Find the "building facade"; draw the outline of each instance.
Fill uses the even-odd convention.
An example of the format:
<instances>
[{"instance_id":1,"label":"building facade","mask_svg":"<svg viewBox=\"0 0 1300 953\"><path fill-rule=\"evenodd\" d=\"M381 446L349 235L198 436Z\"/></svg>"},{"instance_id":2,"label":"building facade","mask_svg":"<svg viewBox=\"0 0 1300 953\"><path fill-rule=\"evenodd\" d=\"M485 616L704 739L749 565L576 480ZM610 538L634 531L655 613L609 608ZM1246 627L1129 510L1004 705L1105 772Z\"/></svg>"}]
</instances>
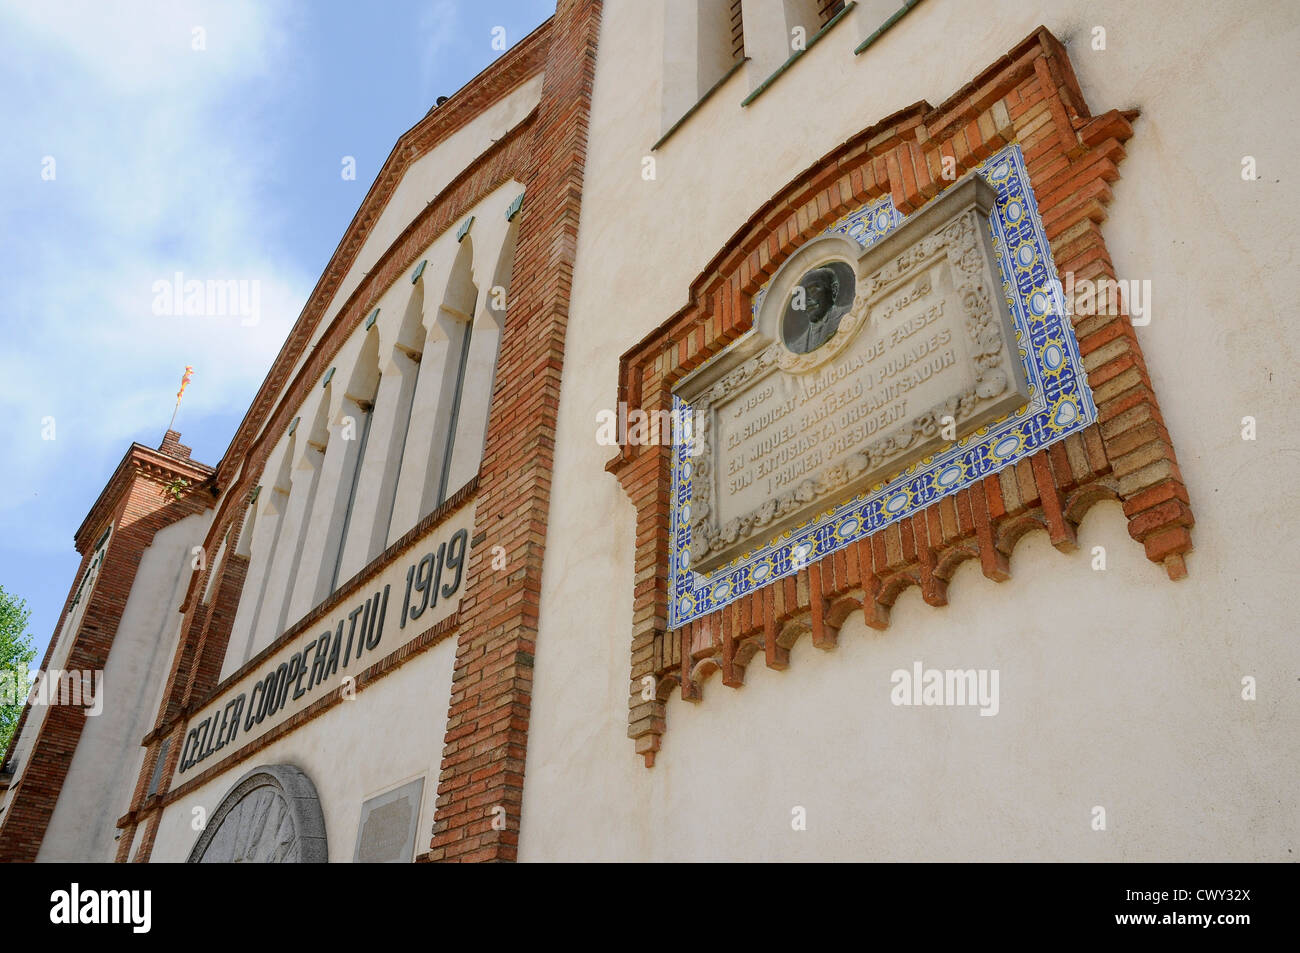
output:
<instances>
[{"instance_id":1,"label":"building facade","mask_svg":"<svg viewBox=\"0 0 1300 953\"><path fill-rule=\"evenodd\" d=\"M103 674L103 709L30 703L5 768L0 858L11 860L221 861L858 859L1283 860L1296 833L1297 715L1291 505L1278 487L1295 436L1286 282L1300 214L1284 172L1299 143L1261 91L1284 88L1300 17L1285 5L1260 4L1249 14L1201 6L781 0L560 1L553 17L414 126L394 147L219 463L201 466L171 431L158 450L133 445L76 536L83 563L42 669Z\"/></svg>"}]
</instances>

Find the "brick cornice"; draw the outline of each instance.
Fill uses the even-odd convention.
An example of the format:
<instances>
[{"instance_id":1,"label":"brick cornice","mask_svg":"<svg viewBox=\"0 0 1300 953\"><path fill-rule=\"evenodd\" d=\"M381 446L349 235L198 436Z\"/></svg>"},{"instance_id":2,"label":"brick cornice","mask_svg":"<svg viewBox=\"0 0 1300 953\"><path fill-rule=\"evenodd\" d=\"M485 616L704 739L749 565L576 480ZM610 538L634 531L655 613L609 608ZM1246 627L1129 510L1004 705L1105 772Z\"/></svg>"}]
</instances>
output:
<instances>
[{"instance_id":1,"label":"brick cornice","mask_svg":"<svg viewBox=\"0 0 1300 953\"><path fill-rule=\"evenodd\" d=\"M215 552L216 543L229 532L232 522L242 515L243 502L260 478L270 453L287 429L308 391L314 386L336 355L372 308L372 304L389 286L408 270L425 248L483 198L507 181L523 179L528 161L536 110L493 145L431 201L398 236L336 314L243 457L236 483L221 490L221 497L204 548ZM194 576L182 604L188 606L199 586L206 586L206 577Z\"/></svg>"},{"instance_id":2,"label":"brick cornice","mask_svg":"<svg viewBox=\"0 0 1300 953\"><path fill-rule=\"evenodd\" d=\"M221 497L204 545L205 551L216 552L221 540L235 540L250 497L271 451L283 435L299 405L382 294L412 266L420 253L487 195L511 180L524 182L535 159L531 152L538 112L536 108L462 170L402 230L335 313L309 352L306 345L326 316L324 312L397 185L411 164L485 109L543 71L550 46L551 29L549 20L430 114L399 140L285 343L214 475L213 488ZM204 670L212 667L228 634L229 614L220 630L212 631L214 616L195 596L208 590L211 573L246 569L232 559L192 575L182 606L181 634L154 729L146 738L147 751L133 800L137 815L163 739L183 729L185 715L196 699L210 695L216 678L204 684ZM428 525L428 518L360 572L348 586L375 571ZM220 577L214 584L223 601L237 606L241 588ZM157 823L156 813L148 823L139 856L147 859ZM304 620L274 642L278 647L308 622ZM448 502L463 505L474 492L468 488ZM334 603L315 608L312 618ZM168 761L180 756L175 745Z\"/></svg>"},{"instance_id":3,"label":"brick cornice","mask_svg":"<svg viewBox=\"0 0 1300 953\"><path fill-rule=\"evenodd\" d=\"M240 680L258 668L287 645L362 590L364 586L431 532L474 501L477 491L478 475L420 521L410 530L334 590L331 595L238 668L203 693L186 700L183 706L158 723L140 742L146 746L166 736L179 722L183 722L194 712L202 709Z\"/></svg>"},{"instance_id":4,"label":"brick cornice","mask_svg":"<svg viewBox=\"0 0 1300 953\"><path fill-rule=\"evenodd\" d=\"M68 671L102 671L107 662L143 556L158 531L211 505L210 495L190 487L176 498L159 485L164 474L201 476L211 469L171 458L135 444L124 458L116 491L100 500L112 510L103 514L105 523L110 517L118 526L107 546L96 583L85 595L85 608L76 631L62 632L71 604L71 591L56 629L58 640L69 646L63 668ZM48 706L8 809L0 823L0 861L35 860L84 728L86 717L76 706L61 704ZM72 585L77 588L92 552L87 545L80 572ZM20 717L19 732L25 727L31 708L28 704ZM57 640L51 639L42 667L48 665ZM136 480L137 464L151 471L145 478Z\"/></svg>"},{"instance_id":5,"label":"brick cornice","mask_svg":"<svg viewBox=\"0 0 1300 953\"><path fill-rule=\"evenodd\" d=\"M219 469L215 484L222 497L205 546L209 548L226 533L243 496L257 484L270 453L287 429L303 400L382 294L412 266L426 247L484 197L511 179L523 179L536 114L535 110L497 141L421 210L389 247L335 315L307 357L242 458L235 486L222 486Z\"/></svg>"},{"instance_id":6,"label":"brick cornice","mask_svg":"<svg viewBox=\"0 0 1300 953\"><path fill-rule=\"evenodd\" d=\"M546 21L417 123L399 138L336 248L236 432L217 469L218 486L227 485L299 358L392 196L411 165L494 104L503 99L543 70L550 42L551 20Z\"/></svg>"},{"instance_id":7,"label":"brick cornice","mask_svg":"<svg viewBox=\"0 0 1300 953\"><path fill-rule=\"evenodd\" d=\"M130 490L137 472L142 478L165 485L178 478L190 479L191 485L181 491L180 498L187 501L186 505L171 509L171 519L176 520L197 511L192 504L199 503L204 510L211 505L209 498L213 468L193 460L183 460L134 442L127 451L74 536L76 548L82 557L40 665L41 672L47 670L72 605L72 601L94 555L92 544L107 526L118 522L130 498ZM24 705L12 737L19 738L27 722L30 706ZM5 763L12 759L15 750L12 745L5 755Z\"/></svg>"},{"instance_id":8,"label":"brick cornice","mask_svg":"<svg viewBox=\"0 0 1300 953\"><path fill-rule=\"evenodd\" d=\"M330 302L408 167L473 118L542 71L549 46L550 24L548 20L403 135L398 141L305 306L212 477L211 491L221 496L203 549L213 552L243 512L247 495L258 482L270 452L281 438L302 400L377 300L411 265L422 251L479 200L511 179L521 180L528 163L535 109L450 181L402 230L334 315L286 387L288 376L300 361ZM182 602L182 612L194 603L194 593L207 585L206 574L194 574Z\"/></svg>"},{"instance_id":9,"label":"brick cornice","mask_svg":"<svg viewBox=\"0 0 1300 953\"><path fill-rule=\"evenodd\" d=\"M1075 549L1075 529L1090 505L1105 498L1122 501L1130 533L1174 580L1183 577L1193 520L1187 495L1132 326L1123 311L1070 316L1098 413L1097 423L975 484L679 629L668 630L670 447L626 444L607 464L637 508L637 521L628 734L651 766L666 726L666 698L677 688L688 701L701 701L703 682L716 671L731 688L743 684L746 665L760 652L769 668L785 668L794 640L807 633L818 648L832 648L845 617L860 609L868 626L884 629L898 594L915 584L928 604L946 605L948 582L960 561L977 558L985 575L998 582L1009 577L1009 554L1026 532L1043 528L1059 550ZM795 250L853 209L886 196L906 216L940 192L945 159L959 177L1009 142L1019 142L1059 273L1095 280L1115 276L1100 230L1136 112L1116 109L1096 117L1089 112L1062 44L1042 26L937 107L920 101L861 131L800 173L747 220L692 281L687 304L621 356L617 397L629 407L652 411L671 408L672 386L750 328L752 296ZM656 687L650 700L641 697L646 675Z\"/></svg>"},{"instance_id":10,"label":"brick cornice","mask_svg":"<svg viewBox=\"0 0 1300 953\"><path fill-rule=\"evenodd\" d=\"M108 521L108 516L120 505L123 495L137 475L161 483L167 483L177 479L186 479L191 484L182 491L183 497L209 488L214 468L195 461L181 460L138 443L132 443L74 535L76 550L84 554Z\"/></svg>"}]
</instances>

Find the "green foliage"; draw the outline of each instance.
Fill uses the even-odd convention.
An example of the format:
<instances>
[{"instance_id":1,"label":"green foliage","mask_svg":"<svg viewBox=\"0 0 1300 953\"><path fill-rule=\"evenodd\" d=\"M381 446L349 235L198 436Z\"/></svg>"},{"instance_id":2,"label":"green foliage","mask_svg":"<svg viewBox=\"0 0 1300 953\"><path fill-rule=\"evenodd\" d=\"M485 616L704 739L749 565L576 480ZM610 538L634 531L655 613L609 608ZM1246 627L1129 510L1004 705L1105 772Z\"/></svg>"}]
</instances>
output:
<instances>
[{"instance_id":1,"label":"green foliage","mask_svg":"<svg viewBox=\"0 0 1300 953\"><path fill-rule=\"evenodd\" d=\"M31 636L27 631L30 612L24 600L14 597L0 585L0 752L6 753L25 700L24 687L29 684L28 669L36 654ZM10 689L18 696L16 704L4 704L9 693ZM0 753L0 764L5 756Z\"/></svg>"}]
</instances>

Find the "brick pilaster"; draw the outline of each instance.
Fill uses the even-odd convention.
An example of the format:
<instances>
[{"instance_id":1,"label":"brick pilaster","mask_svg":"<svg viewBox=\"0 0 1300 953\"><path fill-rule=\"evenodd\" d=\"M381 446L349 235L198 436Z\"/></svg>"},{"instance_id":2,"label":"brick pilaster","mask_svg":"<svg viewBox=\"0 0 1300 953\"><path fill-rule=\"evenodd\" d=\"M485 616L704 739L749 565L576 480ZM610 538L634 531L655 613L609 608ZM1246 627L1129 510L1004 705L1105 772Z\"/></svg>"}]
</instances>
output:
<instances>
[{"instance_id":1,"label":"brick pilaster","mask_svg":"<svg viewBox=\"0 0 1300 953\"><path fill-rule=\"evenodd\" d=\"M137 445L130 449L78 534L78 543L84 554L82 573L93 549L85 542L107 525L115 526L93 588L84 595L88 601L75 632L58 632L60 641L72 639L63 669L69 672L104 670L142 558L157 532L184 517L203 511L212 504L206 481L212 470L175 453L162 454ZM85 725L85 713L77 705L49 705L8 809L0 825L0 861L35 861ZM190 482L177 496L168 484L180 476ZM71 594L58 624L61 629L71 607ZM48 664L54 649L53 640L43 663ZM25 709L19 728L26 722L30 706ZM72 583L76 589L82 574Z\"/></svg>"},{"instance_id":2,"label":"brick pilaster","mask_svg":"<svg viewBox=\"0 0 1300 953\"><path fill-rule=\"evenodd\" d=\"M543 557L553 466L553 451L582 186L601 0L561 0L553 20L512 280L512 296L503 333L483 463L467 594L463 606L430 858L434 860L512 860L516 859ZM493 569L492 547L505 548L506 569ZM496 806L505 807L505 830L493 828Z\"/></svg>"}]
</instances>

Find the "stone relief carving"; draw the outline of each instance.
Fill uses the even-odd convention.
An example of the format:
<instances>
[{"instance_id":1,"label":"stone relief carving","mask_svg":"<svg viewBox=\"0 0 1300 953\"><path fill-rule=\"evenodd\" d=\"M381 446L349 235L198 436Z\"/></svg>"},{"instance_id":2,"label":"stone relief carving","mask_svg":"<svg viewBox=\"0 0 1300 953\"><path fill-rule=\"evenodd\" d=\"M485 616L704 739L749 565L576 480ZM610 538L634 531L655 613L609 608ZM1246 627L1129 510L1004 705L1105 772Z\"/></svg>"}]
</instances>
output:
<instances>
[{"instance_id":1,"label":"stone relief carving","mask_svg":"<svg viewBox=\"0 0 1300 953\"><path fill-rule=\"evenodd\" d=\"M327 850L324 821L315 787L302 771L290 765L270 765L249 771L233 787L210 818L189 856L189 863L281 863L326 862Z\"/></svg>"},{"instance_id":2,"label":"stone relief carving","mask_svg":"<svg viewBox=\"0 0 1300 953\"><path fill-rule=\"evenodd\" d=\"M810 269L800 280L783 316L781 326L781 338L788 352L801 355L817 350L836 334L842 317L849 311L854 295L855 275L851 265L844 261L833 261Z\"/></svg>"},{"instance_id":3,"label":"stone relief carving","mask_svg":"<svg viewBox=\"0 0 1300 953\"><path fill-rule=\"evenodd\" d=\"M785 522L793 522L819 500L830 506L837 491L860 491L862 481L885 475L882 468L900 469L936 443L946 417L952 417L960 435L978 427L995 407L997 416L1026 399L1023 368L1007 364L1018 351L1005 337L1011 326L1005 303L993 297L991 251L980 234L991 198L976 191L987 184L973 178L934 203L948 205L939 224L932 212L925 222L905 223L890 240L893 249L906 245L877 267L858 274L851 307L836 315L826 263L812 268L818 293L808 296L820 321L795 325L794 344L809 347L805 352L791 348L788 331L789 306L784 309L781 328L761 350L721 376L690 400L700 449L693 466L690 519L692 563L703 570L722 555L734 557L738 545L770 536ZM722 521L715 498L717 455L713 409L777 371L801 375L829 362L848 347L869 322L885 319L898 307L912 304L930 293L930 271L936 260L946 260L953 289L934 306L941 310L947 302L959 303L965 337L964 356L974 374L968 385L938 401L881 436L829 460L808 477L765 498L758 505ZM919 279L908 291L882 303L879 294L915 276ZM915 239L928 223L934 230L919 240ZM770 292L763 309L777 306Z\"/></svg>"}]
</instances>

